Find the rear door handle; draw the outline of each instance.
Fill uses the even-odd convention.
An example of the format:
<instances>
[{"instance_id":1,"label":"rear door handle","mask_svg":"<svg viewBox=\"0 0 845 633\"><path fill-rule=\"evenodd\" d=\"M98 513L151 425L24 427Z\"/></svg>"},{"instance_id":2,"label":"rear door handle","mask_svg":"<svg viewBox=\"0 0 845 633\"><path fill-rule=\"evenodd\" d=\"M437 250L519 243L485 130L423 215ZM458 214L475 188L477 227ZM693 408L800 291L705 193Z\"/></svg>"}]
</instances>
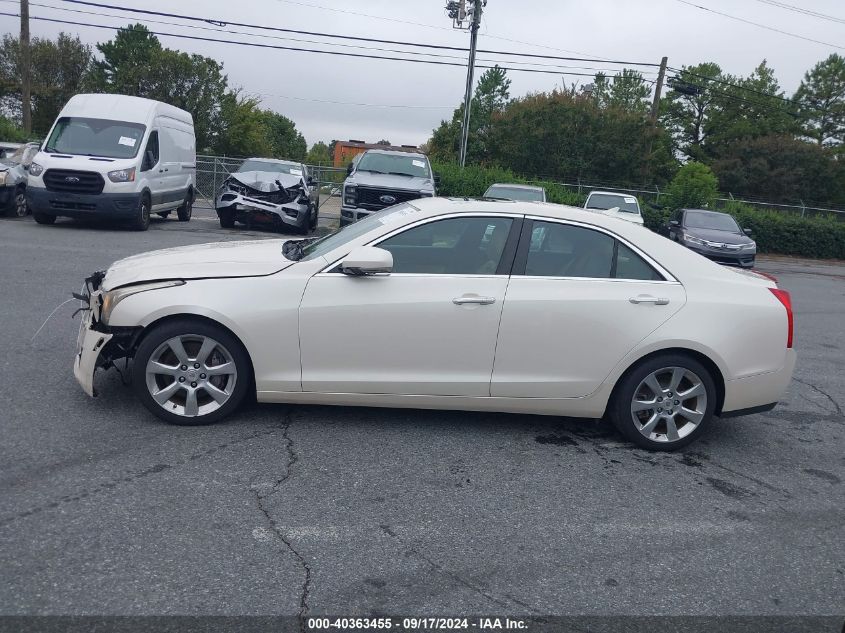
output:
<instances>
[{"instance_id":1,"label":"rear door handle","mask_svg":"<svg viewBox=\"0 0 845 633\"><path fill-rule=\"evenodd\" d=\"M452 299L452 301L455 305L474 304L487 305L495 303L495 297L483 296L463 296Z\"/></svg>"},{"instance_id":2,"label":"rear door handle","mask_svg":"<svg viewBox=\"0 0 845 633\"><path fill-rule=\"evenodd\" d=\"M666 305L669 303L669 299L664 297L656 297L649 295L639 295L628 300L633 304L650 303L657 305Z\"/></svg>"}]
</instances>

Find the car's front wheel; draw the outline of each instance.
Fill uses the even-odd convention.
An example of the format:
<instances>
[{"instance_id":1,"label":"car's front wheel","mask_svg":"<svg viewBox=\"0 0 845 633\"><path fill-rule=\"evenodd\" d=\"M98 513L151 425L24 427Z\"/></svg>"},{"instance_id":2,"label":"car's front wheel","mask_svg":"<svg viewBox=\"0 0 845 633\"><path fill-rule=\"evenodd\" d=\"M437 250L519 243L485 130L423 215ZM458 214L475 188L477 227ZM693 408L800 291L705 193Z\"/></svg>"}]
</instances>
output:
<instances>
[{"instance_id":1,"label":"car's front wheel","mask_svg":"<svg viewBox=\"0 0 845 633\"><path fill-rule=\"evenodd\" d=\"M235 214L232 210L226 209L219 209L217 212L221 228L225 228L227 229L234 228L235 224Z\"/></svg>"},{"instance_id":2,"label":"car's front wheel","mask_svg":"<svg viewBox=\"0 0 845 633\"><path fill-rule=\"evenodd\" d=\"M14 191L11 212L13 217L25 217L28 212L28 206L26 200L25 188L22 186L18 186Z\"/></svg>"},{"instance_id":3,"label":"car's front wheel","mask_svg":"<svg viewBox=\"0 0 845 633\"><path fill-rule=\"evenodd\" d=\"M621 434L631 441L649 450L664 451L676 450L692 442L702 433L713 417L716 401L716 390L713 378L707 368L692 357L681 354L662 354L651 358L637 366L624 377L615 390L608 409L609 416Z\"/></svg>"},{"instance_id":4,"label":"car's front wheel","mask_svg":"<svg viewBox=\"0 0 845 633\"><path fill-rule=\"evenodd\" d=\"M221 327L205 321L190 319L181 319L158 326L143 339L135 354L132 381L137 396L150 411L168 423L180 425L202 425L217 422L234 411L242 401L251 383L250 361L243 345L229 332Z\"/></svg>"}]
</instances>

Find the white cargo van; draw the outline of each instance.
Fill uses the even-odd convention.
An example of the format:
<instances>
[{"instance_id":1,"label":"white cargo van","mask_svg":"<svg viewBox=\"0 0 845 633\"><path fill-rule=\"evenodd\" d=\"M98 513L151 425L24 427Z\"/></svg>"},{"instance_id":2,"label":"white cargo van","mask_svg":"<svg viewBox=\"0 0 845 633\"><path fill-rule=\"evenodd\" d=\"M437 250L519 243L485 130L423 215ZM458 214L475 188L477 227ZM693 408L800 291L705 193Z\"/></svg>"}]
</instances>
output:
<instances>
[{"instance_id":1,"label":"white cargo van","mask_svg":"<svg viewBox=\"0 0 845 633\"><path fill-rule=\"evenodd\" d=\"M80 94L71 98L60 113L38 154L30 165L26 192L27 200L36 221L41 224L52 224L57 216L124 220L137 230L147 230L152 212L164 217L175 209L180 221L190 220L195 193L196 157L193 121L190 113L164 103L126 95Z\"/></svg>"}]
</instances>

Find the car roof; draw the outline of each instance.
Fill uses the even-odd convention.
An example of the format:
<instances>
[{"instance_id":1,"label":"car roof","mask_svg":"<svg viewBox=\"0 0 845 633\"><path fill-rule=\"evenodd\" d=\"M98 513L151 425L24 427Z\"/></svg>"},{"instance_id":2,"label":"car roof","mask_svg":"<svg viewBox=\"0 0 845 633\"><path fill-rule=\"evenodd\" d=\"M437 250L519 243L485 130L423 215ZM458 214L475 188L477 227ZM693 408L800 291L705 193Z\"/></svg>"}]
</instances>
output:
<instances>
[{"instance_id":1,"label":"car roof","mask_svg":"<svg viewBox=\"0 0 845 633\"><path fill-rule=\"evenodd\" d=\"M593 194L608 195L612 195L622 197L637 197L631 193L612 191L593 190L589 192L588 197Z\"/></svg>"},{"instance_id":2,"label":"car roof","mask_svg":"<svg viewBox=\"0 0 845 633\"><path fill-rule=\"evenodd\" d=\"M284 159L266 158L256 157L247 158L244 162L249 161L263 162L272 163L282 163L301 164L301 162L299 161Z\"/></svg>"},{"instance_id":3,"label":"car roof","mask_svg":"<svg viewBox=\"0 0 845 633\"><path fill-rule=\"evenodd\" d=\"M495 187L503 187L542 191L545 189L540 186L531 185L516 183L494 183L489 186L488 189Z\"/></svg>"},{"instance_id":4,"label":"car roof","mask_svg":"<svg viewBox=\"0 0 845 633\"><path fill-rule=\"evenodd\" d=\"M706 214L725 215L730 215L730 214L722 212L707 209L691 208L684 208L680 211L693 211L702 213Z\"/></svg>"}]
</instances>

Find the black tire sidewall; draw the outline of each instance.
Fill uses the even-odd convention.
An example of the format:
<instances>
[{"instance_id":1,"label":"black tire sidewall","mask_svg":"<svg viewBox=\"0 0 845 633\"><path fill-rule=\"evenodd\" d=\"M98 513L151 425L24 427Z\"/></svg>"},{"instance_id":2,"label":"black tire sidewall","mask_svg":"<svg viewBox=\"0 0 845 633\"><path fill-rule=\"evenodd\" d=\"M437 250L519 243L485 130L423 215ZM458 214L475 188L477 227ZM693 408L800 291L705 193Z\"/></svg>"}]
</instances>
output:
<instances>
[{"instance_id":1,"label":"black tire sidewall","mask_svg":"<svg viewBox=\"0 0 845 633\"><path fill-rule=\"evenodd\" d=\"M12 204L11 209L11 216L20 218L25 217L28 213L28 207L26 201L25 187L19 186L13 192ZM24 195L23 215L18 213L18 196Z\"/></svg>"},{"instance_id":2,"label":"black tire sidewall","mask_svg":"<svg viewBox=\"0 0 845 633\"><path fill-rule=\"evenodd\" d=\"M186 318L171 321L154 327L142 340L135 353L132 375L132 389L145 407L156 416L168 423L183 426L196 426L212 424L228 416L238 408L252 384L251 367L248 354L240 341L228 331L220 326L202 320ZM161 343L175 336L193 334L211 337L227 348L231 354L235 363L238 375L233 394L225 404L214 412L201 416L189 418L168 412L154 400L147 389L145 368L150 356Z\"/></svg>"},{"instance_id":3,"label":"black tire sidewall","mask_svg":"<svg viewBox=\"0 0 845 633\"><path fill-rule=\"evenodd\" d=\"M619 432L628 440L646 449L654 451L673 451L683 447L696 440L710 424L714 415L717 393L714 380L709 370L697 360L687 355L675 353L668 353L655 356L639 364L625 375L614 391L613 398L608 408L611 420ZM645 437L637 430L631 417L630 404L634 396L633 392L647 375L659 369L673 366L684 367L698 375L705 387L707 394L707 408L703 419L692 433L674 443L656 442Z\"/></svg>"},{"instance_id":4,"label":"black tire sidewall","mask_svg":"<svg viewBox=\"0 0 845 633\"><path fill-rule=\"evenodd\" d=\"M221 228L234 228L235 222L235 217L233 211L225 209L217 210L219 221Z\"/></svg>"},{"instance_id":5,"label":"black tire sidewall","mask_svg":"<svg viewBox=\"0 0 845 633\"><path fill-rule=\"evenodd\" d=\"M145 193L142 196L138 204L137 215L133 223L133 229L140 231L144 231L148 229L150 224L150 218L152 213L150 199L149 195ZM146 207L146 213L143 211Z\"/></svg>"},{"instance_id":6,"label":"black tire sidewall","mask_svg":"<svg viewBox=\"0 0 845 633\"><path fill-rule=\"evenodd\" d=\"M181 207L177 208L177 216L179 221L186 222L190 220L192 216L193 195L192 192L189 192L186 197L185 201Z\"/></svg>"}]
</instances>

